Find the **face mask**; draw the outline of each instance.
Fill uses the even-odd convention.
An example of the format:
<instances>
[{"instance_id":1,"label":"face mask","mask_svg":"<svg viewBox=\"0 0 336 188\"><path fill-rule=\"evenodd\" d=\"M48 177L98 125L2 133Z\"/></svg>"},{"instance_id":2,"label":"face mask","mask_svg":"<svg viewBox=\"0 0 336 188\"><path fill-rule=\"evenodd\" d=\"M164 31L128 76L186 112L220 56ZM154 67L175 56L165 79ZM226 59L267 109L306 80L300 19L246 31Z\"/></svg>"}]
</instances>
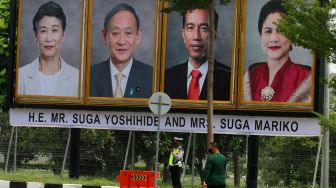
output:
<instances>
[{"instance_id":1,"label":"face mask","mask_svg":"<svg viewBox=\"0 0 336 188\"><path fill-rule=\"evenodd\" d=\"M213 153L213 149L211 148L209 148L208 151L211 155Z\"/></svg>"}]
</instances>

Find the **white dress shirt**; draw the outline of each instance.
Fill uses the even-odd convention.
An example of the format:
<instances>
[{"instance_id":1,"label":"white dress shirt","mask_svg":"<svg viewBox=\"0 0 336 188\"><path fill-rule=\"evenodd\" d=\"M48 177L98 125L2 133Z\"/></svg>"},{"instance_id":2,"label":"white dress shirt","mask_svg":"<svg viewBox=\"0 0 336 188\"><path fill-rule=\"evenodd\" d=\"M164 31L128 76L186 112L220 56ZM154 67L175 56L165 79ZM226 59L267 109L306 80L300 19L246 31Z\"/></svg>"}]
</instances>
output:
<instances>
[{"instance_id":1,"label":"white dress shirt","mask_svg":"<svg viewBox=\"0 0 336 188\"><path fill-rule=\"evenodd\" d=\"M127 83L129 76L130 71L133 63L133 57L128 64L121 72L124 75L122 80L121 83L122 94L124 95L126 88ZM117 86L117 82L116 77L115 75L119 73L118 69L116 68L112 62L111 58L110 61L110 68L111 76L112 86L112 90L113 96L115 95L115 91Z\"/></svg>"},{"instance_id":2,"label":"white dress shirt","mask_svg":"<svg viewBox=\"0 0 336 188\"><path fill-rule=\"evenodd\" d=\"M191 74L192 70L196 70L200 71L202 75L199 80L200 89L200 93L202 91L203 85L204 84L208 69L208 61L204 62L198 69L196 69L191 65L190 60L188 60L188 64L187 79L187 93L188 95L188 91L190 83L192 79L192 78Z\"/></svg>"}]
</instances>

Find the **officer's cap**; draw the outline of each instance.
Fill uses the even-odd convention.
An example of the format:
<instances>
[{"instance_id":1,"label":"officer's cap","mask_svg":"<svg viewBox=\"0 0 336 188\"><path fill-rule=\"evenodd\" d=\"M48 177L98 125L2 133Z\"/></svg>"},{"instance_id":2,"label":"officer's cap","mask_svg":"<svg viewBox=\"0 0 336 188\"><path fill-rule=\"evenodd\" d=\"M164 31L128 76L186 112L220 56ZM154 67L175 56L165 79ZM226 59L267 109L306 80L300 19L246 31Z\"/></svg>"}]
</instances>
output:
<instances>
[{"instance_id":1,"label":"officer's cap","mask_svg":"<svg viewBox=\"0 0 336 188\"><path fill-rule=\"evenodd\" d=\"M183 141L183 138L175 137L174 136L174 141Z\"/></svg>"}]
</instances>

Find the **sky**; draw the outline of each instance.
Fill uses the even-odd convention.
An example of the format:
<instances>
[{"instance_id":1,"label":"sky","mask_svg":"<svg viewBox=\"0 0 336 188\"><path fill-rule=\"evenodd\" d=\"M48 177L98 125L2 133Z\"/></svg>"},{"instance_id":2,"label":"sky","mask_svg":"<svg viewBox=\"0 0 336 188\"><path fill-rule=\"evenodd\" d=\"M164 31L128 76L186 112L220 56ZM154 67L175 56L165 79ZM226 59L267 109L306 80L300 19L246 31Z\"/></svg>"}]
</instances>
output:
<instances>
[{"instance_id":1,"label":"sky","mask_svg":"<svg viewBox=\"0 0 336 188\"><path fill-rule=\"evenodd\" d=\"M334 64L330 63L329 66L329 72L332 73L336 73L336 64Z\"/></svg>"}]
</instances>

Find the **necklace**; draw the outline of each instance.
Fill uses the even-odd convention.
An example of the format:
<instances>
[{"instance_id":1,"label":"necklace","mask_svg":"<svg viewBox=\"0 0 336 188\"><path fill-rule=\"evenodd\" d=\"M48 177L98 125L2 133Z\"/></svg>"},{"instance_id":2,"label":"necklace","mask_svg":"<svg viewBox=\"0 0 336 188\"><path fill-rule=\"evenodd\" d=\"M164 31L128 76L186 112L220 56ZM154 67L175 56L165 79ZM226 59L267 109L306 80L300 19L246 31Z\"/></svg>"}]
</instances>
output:
<instances>
[{"instance_id":1,"label":"necklace","mask_svg":"<svg viewBox=\"0 0 336 188\"><path fill-rule=\"evenodd\" d=\"M261 94L263 102L264 101L270 101L272 98L275 92L273 88L269 86L267 86L261 90Z\"/></svg>"}]
</instances>

